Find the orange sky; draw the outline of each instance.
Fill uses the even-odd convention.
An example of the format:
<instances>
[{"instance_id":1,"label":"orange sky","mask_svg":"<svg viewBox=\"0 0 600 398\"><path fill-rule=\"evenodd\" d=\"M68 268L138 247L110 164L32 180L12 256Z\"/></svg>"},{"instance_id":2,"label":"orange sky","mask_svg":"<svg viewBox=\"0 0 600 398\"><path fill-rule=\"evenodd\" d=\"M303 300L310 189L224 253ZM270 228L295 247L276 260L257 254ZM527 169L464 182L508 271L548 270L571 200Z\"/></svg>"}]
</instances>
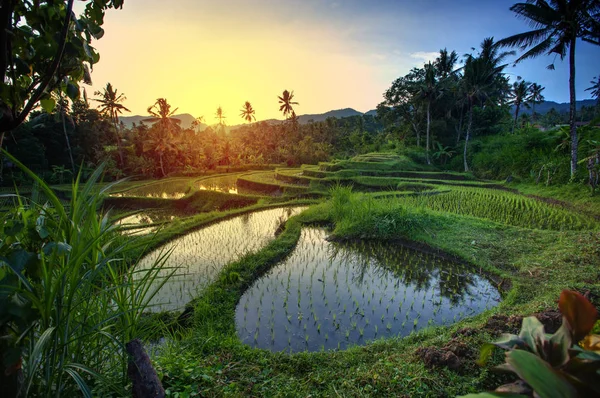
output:
<instances>
[{"instance_id":1,"label":"orange sky","mask_svg":"<svg viewBox=\"0 0 600 398\"><path fill-rule=\"evenodd\" d=\"M514 0L448 2L444 0L179 0L126 0L122 10L108 10L105 19L103 39L93 42L101 57L92 74L94 86L87 89L89 97L109 82L127 97L125 104L134 114L146 115L146 109L160 97L166 98L181 113L203 116L208 124L216 123L214 115L218 105L224 109L227 124L234 125L244 121L238 116L245 101L252 102L258 120L282 117L278 109L277 97L284 89L293 90L300 105L294 108L298 114L323 113L331 110L350 107L363 112L374 109L393 80L435 58L441 47L456 51L461 55L472 52L485 37L493 36L497 39L526 30L528 26L508 9ZM557 60L555 72L545 68L555 57L541 57L506 69L511 77L519 76L546 87L546 100L568 102L568 63ZM596 66L600 60L596 47L579 43L577 60L577 99L589 98L588 83L598 72ZM85 2L76 2L77 13Z\"/></svg>"},{"instance_id":2,"label":"orange sky","mask_svg":"<svg viewBox=\"0 0 600 398\"><path fill-rule=\"evenodd\" d=\"M142 7L139 1L125 1L123 10L108 10L105 20L105 37L93 43L102 58L93 71L93 89L87 88L89 94L110 82L127 97L126 105L135 114L146 114L146 109L159 97L165 97L181 113L189 113L197 117L203 115L208 123L216 122L214 115L217 107L222 106L229 124L238 124L244 121L238 116L245 101L250 101L256 111L256 119L281 118L278 108L277 96L285 89L294 90L295 99L301 104L295 108L298 114L321 113L329 110L350 107L365 112L375 107L391 80L376 82L373 75L375 71L343 45L339 32L325 26L300 22L282 22L263 14L222 16L210 9L200 12L187 8L185 2L167 2L173 6L160 8L160 3L148 2L148 7Z\"/></svg>"}]
</instances>

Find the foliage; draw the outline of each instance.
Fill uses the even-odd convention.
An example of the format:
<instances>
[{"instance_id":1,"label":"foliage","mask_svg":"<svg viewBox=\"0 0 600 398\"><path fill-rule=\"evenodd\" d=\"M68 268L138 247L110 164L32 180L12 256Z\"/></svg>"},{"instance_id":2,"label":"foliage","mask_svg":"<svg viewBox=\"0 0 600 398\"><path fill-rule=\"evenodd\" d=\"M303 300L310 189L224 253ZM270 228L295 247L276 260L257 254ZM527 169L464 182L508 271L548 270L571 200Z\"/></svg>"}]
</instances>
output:
<instances>
[{"instance_id":1,"label":"foliage","mask_svg":"<svg viewBox=\"0 0 600 398\"><path fill-rule=\"evenodd\" d=\"M441 211L483 218L502 223L526 228L564 230L577 230L596 229L600 226L594 221L583 215L556 206L552 206L536 200L507 192L487 190L479 188L461 188L447 193L430 196L418 196L404 199L405 203L418 207L425 207L432 210Z\"/></svg>"},{"instance_id":2,"label":"foliage","mask_svg":"<svg viewBox=\"0 0 600 398\"><path fill-rule=\"evenodd\" d=\"M534 317L525 318L519 335L505 335L500 341L482 347L480 363L484 364L489 358L494 347L496 346L506 350L506 363L501 365L496 369L513 373L519 377L520 381L499 387L496 391L524 397L532 393L541 398L557 397L597 396L600 392L600 335L590 334L597 318L596 308L582 295L575 291L563 290L559 300L559 308L563 316L562 327L552 335L545 334L543 324ZM484 393L468 397L486 397L491 395Z\"/></svg>"},{"instance_id":3,"label":"foliage","mask_svg":"<svg viewBox=\"0 0 600 398\"><path fill-rule=\"evenodd\" d=\"M149 301L163 282L154 283L160 269L160 261L144 273L130 266L123 260L133 250L138 250L135 240L124 242L117 228L109 223L107 214L97 213L103 194L113 186L109 185L99 190L96 184L103 171L101 167L96 169L86 184L80 186L80 175L73 184L71 201L66 206L48 186L31 171L22 168L39 186L39 193L34 193L31 199L20 198L19 205L2 216L0 250L0 320L2 371L5 376L17 378L22 369L25 382L23 386L24 395L47 396L83 394L90 397L91 391L121 394L126 383L127 356L123 345L135 337L145 337L146 331L140 327L139 319ZM16 159L10 157L11 161L23 167Z\"/></svg>"},{"instance_id":4,"label":"foliage","mask_svg":"<svg viewBox=\"0 0 600 398\"><path fill-rule=\"evenodd\" d=\"M101 39L104 33L102 27L106 10L110 8L122 8L124 0L110 0L88 1L82 14L78 18L72 11L74 0L66 2L46 1L25 1L19 0L4 3L0 15L3 25L0 31L0 46L4 52L0 57L0 80L3 84L0 94L0 133L13 129L23 122L32 109L40 102L43 108L49 113L54 109L55 101L51 96L51 92L59 90L73 100L79 99L79 81L91 82L89 68L99 61L99 55L91 46L92 39Z\"/></svg>"}]
</instances>

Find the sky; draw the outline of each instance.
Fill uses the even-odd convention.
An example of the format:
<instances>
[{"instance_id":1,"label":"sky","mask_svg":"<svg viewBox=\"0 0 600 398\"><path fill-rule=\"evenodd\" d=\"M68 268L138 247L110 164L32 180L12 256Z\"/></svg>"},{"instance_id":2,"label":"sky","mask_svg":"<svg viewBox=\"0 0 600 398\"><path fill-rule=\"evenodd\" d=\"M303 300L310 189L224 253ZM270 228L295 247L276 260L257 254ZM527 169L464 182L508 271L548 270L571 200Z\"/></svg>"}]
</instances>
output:
<instances>
[{"instance_id":1,"label":"sky","mask_svg":"<svg viewBox=\"0 0 600 398\"><path fill-rule=\"evenodd\" d=\"M297 114L323 113L333 109L352 108L364 112L375 108L392 81L437 56L440 49L456 50L460 56L474 51L485 37L501 38L528 30L529 26L509 10L514 0L221 0L126 0L123 9L106 11L103 38L92 43L102 57L92 72L93 86L87 88L89 98L109 82L128 98L123 104L131 110L131 115L147 115L146 109L160 97L166 98L179 113L189 113L212 124L216 122L215 113L218 106L222 107L229 125L243 123L240 112L245 101L251 101L258 120L282 118L276 97L285 89L294 91ZM544 94L547 101L568 102L568 62L556 58L554 72L545 68L555 57L545 56L508 67L506 71L513 80L518 76L546 87ZM600 47L578 41L576 87L578 99L590 98L589 93L584 91L594 77L600 75Z\"/></svg>"}]
</instances>

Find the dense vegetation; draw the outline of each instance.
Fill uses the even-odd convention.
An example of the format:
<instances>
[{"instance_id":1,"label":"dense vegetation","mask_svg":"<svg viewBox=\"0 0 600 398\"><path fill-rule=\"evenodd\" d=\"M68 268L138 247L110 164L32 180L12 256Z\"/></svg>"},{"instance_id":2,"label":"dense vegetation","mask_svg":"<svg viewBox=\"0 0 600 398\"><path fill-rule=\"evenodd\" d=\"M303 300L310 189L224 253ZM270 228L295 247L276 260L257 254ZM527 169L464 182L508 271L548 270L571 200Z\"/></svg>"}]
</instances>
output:
<instances>
[{"instance_id":1,"label":"dense vegetation","mask_svg":"<svg viewBox=\"0 0 600 398\"><path fill-rule=\"evenodd\" d=\"M247 100L238 115L248 124L226 127L226 109L217 108L218 125L206 126L200 118L189 128L182 128L172 105L163 97L150 104L147 119L127 129L118 119L127 110L125 96L109 83L91 99L81 95L78 84L89 77L88 68L99 60L90 40L101 37L105 9L122 7L122 0L87 2L80 19L72 15L73 0L66 3L14 1L0 10L7 23L0 35L1 48L12 48L0 61L5 84L0 92L0 125L2 196L0 200L0 383L7 396L127 396L131 388L126 344L135 338L144 341L167 396L452 396L493 389L516 378L491 372L504 359L489 350L489 342L502 333L522 332L495 344L510 350L505 359L518 378L519 392L549 396L557 392L599 391L587 369L597 373L599 325L594 307L600 306L600 204L596 192L600 179L600 106L576 108L573 80L569 113L536 113L544 87L519 78L511 84L505 70L510 53L500 49L514 45L526 51L517 61L548 52L570 59L570 74L574 76L575 43L581 39L598 45L597 0L538 2L512 6L513 12L534 22L538 30L496 41L488 37L461 62L455 51L441 50L437 59L393 81L375 115L366 115L301 124L295 110L299 105L293 90L272 97L286 121L256 122L256 111ZM275 347L278 322L284 325L288 346ZM532 375L557 376L556 391ZM260 209L271 215L265 221L251 221ZM488 363L475 361L481 348ZM598 80L589 89L598 100ZM555 309L561 291L560 315Z\"/></svg>"}]
</instances>

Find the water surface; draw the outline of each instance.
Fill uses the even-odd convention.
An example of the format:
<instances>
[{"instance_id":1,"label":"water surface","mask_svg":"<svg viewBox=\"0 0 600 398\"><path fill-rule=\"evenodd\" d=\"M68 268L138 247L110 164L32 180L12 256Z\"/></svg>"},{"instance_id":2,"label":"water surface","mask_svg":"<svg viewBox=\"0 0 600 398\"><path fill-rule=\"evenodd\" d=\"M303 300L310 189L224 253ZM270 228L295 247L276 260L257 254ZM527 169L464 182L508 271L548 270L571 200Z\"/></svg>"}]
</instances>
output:
<instances>
[{"instance_id":1,"label":"water surface","mask_svg":"<svg viewBox=\"0 0 600 398\"><path fill-rule=\"evenodd\" d=\"M353 344L361 344L380 337L404 336L429 325L447 325L495 306L500 300L500 294L490 282L465 264L451 262L439 256L411 249L398 244L385 242L333 243L326 240L326 232L322 229L304 228L294 253L256 282L245 292L236 308L236 326L239 338L250 346L279 351L314 351L324 349L342 349Z\"/></svg>"},{"instance_id":2,"label":"water surface","mask_svg":"<svg viewBox=\"0 0 600 398\"><path fill-rule=\"evenodd\" d=\"M208 226L202 229L187 234L167 244L160 249L153 252L143 258L137 266L142 267L150 267L165 251L172 250L171 254L165 266L170 268L177 267L176 274L161 289L153 301L155 311L160 311L181 309L204 288L213 282L224 266L249 252L255 251L267 245L275 236L275 232L280 224L290 217L303 211L307 207L292 207L265 210L246 214ZM167 274L171 270L164 270L163 275Z\"/></svg>"}]
</instances>

